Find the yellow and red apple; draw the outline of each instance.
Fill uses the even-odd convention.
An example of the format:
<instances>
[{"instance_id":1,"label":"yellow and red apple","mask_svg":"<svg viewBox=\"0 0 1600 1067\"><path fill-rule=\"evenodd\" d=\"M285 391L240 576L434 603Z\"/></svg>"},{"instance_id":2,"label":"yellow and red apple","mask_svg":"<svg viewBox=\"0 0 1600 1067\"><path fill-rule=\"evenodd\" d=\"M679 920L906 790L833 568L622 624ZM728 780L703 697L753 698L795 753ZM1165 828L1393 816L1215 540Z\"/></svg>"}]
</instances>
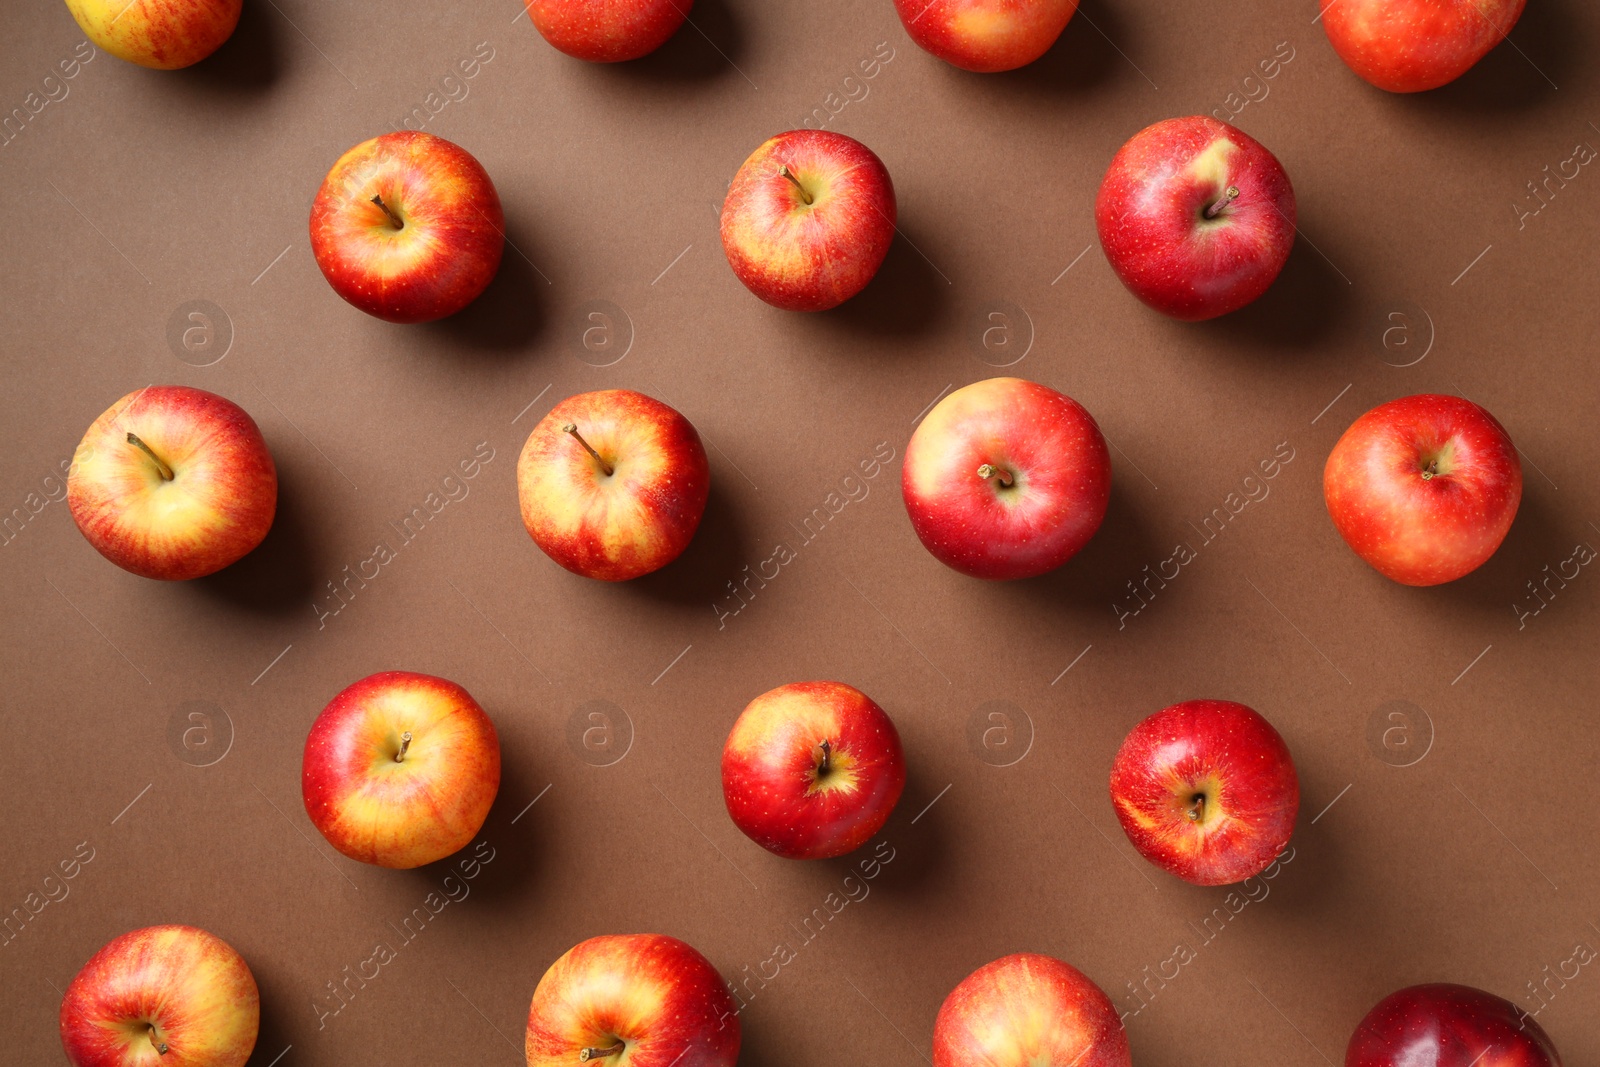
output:
<instances>
[{"instance_id":1,"label":"yellow and red apple","mask_svg":"<svg viewBox=\"0 0 1600 1067\"><path fill-rule=\"evenodd\" d=\"M483 825L500 785L501 759L496 728L479 704L461 686L441 678L403 670L370 675L341 691L319 715L306 738L302 769L303 800L309 817L330 844L349 858L388 868L413 868L447 857L468 844Z\"/></svg>"},{"instance_id":2,"label":"yellow and red apple","mask_svg":"<svg viewBox=\"0 0 1600 1067\"><path fill-rule=\"evenodd\" d=\"M333 165L315 199L310 218L311 246L318 265L335 292L356 307L379 318L398 323L427 322L454 314L476 299L496 276L505 243L503 209L494 185L480 163L463 148L426 132L399 130L365 141L344 153Z\"/></svg>"},{"instance_id":3,"label":"yellow and red apple","mask_svg":"<svg viewBox=\"0 0 1600 1067\"><path fill-rule=\"evenodd\" d=\"M1356 74L1378 88L1403 93L1431 90L1457 79L1506 38L1521 17L1526 0L1320 0L1320 17L1329 40L1337 54Z\"/></svg>"},{"instance_id":4,"label":"yellow and red apple","mask_svg":"<svg viewBox=\"0 0 1600 1067\"><path fill-rule=\"evenodd\" d=\"M1088 977L1064 961L1036 953L1017 953L990 962L963 979L947 997L936 1016L933 1044L932 1067L1132 1067L1128 1039L1109 997Z\"/></svg>"},{"instance_id":5,"label":"yellow and red apple","mask_svg":"<svg viewBox=\"0 0 1600 1067\"><path fill-rule=\"evenodd\" d=\"M523 0L531 21L543 38L561 52L585 61L607 63L637 59L655 51L673 36L688 16L694 0Z\"/></svg>"},{"instance_id":6,"label":"yellow and red apple","mask_svg":"<svg viewBox=\"0 0 1600 1067\"><path fill-rule=\"evenodd\" d=\"M1000 72L1019 68L1040 58L1056 41L1078 8L1078 0L895 0L896 11L912 40L933 55L963 69L983 73Z\"/></svg>"},{"instance_id":7,"label":"yellow and red apple","mask_svg":"<svg viewBox=\"0 0 1600 1067\"><path fill-rule=\"evenodd\" d=\"M574 395L557 404L532 430L519 457L517 476L522 520L537 546L562 567L583 576L610 581L627 580L655 571L678 557L690 543L702 517L709 493L710 475L706 454L695 427L675 409L646 395L628 390L607 390Z\"/></svg>"},{"instance_id":8,"label":"yellow and red apple","mask_svg":"<svg viewBox=\"0 0 1600 1067\"><path fill-rule=\"evenodd\" d=\"M242 0L67 0L68 9L87 37L95 46L114 56L147 68L172 69L187 67L207 57L231 37L242 13Z\"/></svg>"},{"instance_id":9,"label":"yellow and red apple","mask_svg":"<svg viewBox=\"0 0 1600 1067\"><path fill-rule=\"evenodd\" d=\"M75 1067L244 1067L257 1040L260 1014L258 988L248 965L230 945L204 930L182 925L162 925L140 929L118 936L98 951L70 982L60 1007L60 1034L66 1058Z\"/></svg>"},{"instance_id":10,"label":"yellow and red apple","mask_svg":"<svg viewBox=\"0 0 1600 1067\"><path fill-rule=\"evenodd\" d=\"M278 482L275 464L257 424L241 407L215 394L183 386L150 386L122 397L95 420L78 445L68 477L68 507L82 534L97 551L124 569L148 578L182 580L208 575L240 559L263 541L275 517Z\"/></svg>"},{"instance_id":11,"label":"yellow and red apple","mask_svg":"<svg viewBox=\"0 0 1600 1067\"><path fill-rule=\"evenodd\" d=\"M897 210L892 180L880 159L862 143L831 131L797 130L771 137L750 155L733 178L721 212L720 231L724 250L735 275L760 299L785 310L818 311L834 307L863 290L879 269L894 238Z\"/></svg>"},{"instance_id":12,"label":"yellow and red apple","mask_svg":"<svg viewBox=\"0 0 1600 1067\"><path fill-rule=\"evenodd\" d=\"M737 719L724 745L721 768L725 804L734 823L757 844L782 857L805 859L836 857L860 847L884 826L903 790L907 773L899 734L885 711L860 690L841 682L788 683L753 699Z\"/></svg>"}]
</instances>

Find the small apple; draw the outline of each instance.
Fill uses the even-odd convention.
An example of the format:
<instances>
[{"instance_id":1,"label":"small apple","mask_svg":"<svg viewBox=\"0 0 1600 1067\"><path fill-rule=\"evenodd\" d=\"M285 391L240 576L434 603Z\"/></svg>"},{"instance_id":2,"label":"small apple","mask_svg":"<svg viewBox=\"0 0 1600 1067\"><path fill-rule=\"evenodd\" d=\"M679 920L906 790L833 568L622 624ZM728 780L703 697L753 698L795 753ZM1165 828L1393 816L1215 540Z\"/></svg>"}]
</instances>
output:
<instances>
[{"instance_id":1,"label":"small apple","mask_svg":"<svg viewBox=\"0 0 1600 1067\"><path fill-rule=\"evenodd\" d=\"M390 670L363 678L340 692L319 715L306 738L302 769L303 800L310 819L333 847L350 858L388 868L410 869L445 858L467 845L483 825L500 785L501 758L496 728L479 704L460 685L434 676Z\"/></svg>"},{"instance_id":2,"label":"small apple","mask_svg":"<svg viewBox=\"0 0 1600 1067\"><path fill-rule=\"evenodd\" d=\"M1522 14L1526 0L1471 0L1470 4L1450 0L1321 0L1321 20L1333 49L1354 72L1374 86L1393 92L1416 92L1436 88L1457 79L1506 38Z\"/></svg>"},{"instance_id":3,"label":"small apple","mask_svg":"<svg viewBox=\"0 0 1600 1067\"><path fill-rule=\"evenodd\" d=\"M68 476L68 506L76 524L93 548L120 567L147 578L189 580L213 573L245 556L265 539L276 513L278 481L273 459L257 425L243 409L223 397L185 386L150 386L124 396L95 420L78 445Z\"/></svg>"},{"instance_id":4,"label":"small apple","mask_svg":"<svg viewBox=\"0 0 1600 1067\"><path fill-rule=\"evenodd\" d=\"M1280 163L1263 145L1237 129L1207 116L1167 119L1136 133L1115 155L1098 192L1095 210L1098 235L1108 261L1125 286L1146 304L1167 315L1186 321L1208 320L1246 306L1265 292L1287 261L1295 239L1296 200L1289 178Z\"/></svg>"},{"instance_id":5,"label":"small apple","mask_svg":"<svg viewBox=\"0 0 1600 1067\"><path fill-rule=\"evenodd\" d=\"M644 575L671 563L686 549L698 527L709 495L710 473L706 454L694 426L676 410L648 396L628 390L606 390L575 395L559 403L532 429L519 458L517 476L522 519L533 540L551 559L577 575L619 582Z\"/></svg>"},{"instance_id":6,"label":"small apple","mask_svg":"<svg viewBox=\"0 0 1600 1067\"><path fill-rule=\"evenodd\" d=\"M159 925L132 931L110 941L87 962L68 986L60 1008L60 1034L66 1057L73 1067L243 1067L258 1040L259 991L248 965L230 945L204 930L184 925Z\"/></svg>"},{"instance_id":7,"label":"small apple","mask_svg":"<svg viewBox=\"0 0 1600 1067\"><path fill-rule=\"evenodd\" d=\"M1345 1059L1346 1067L1562 1067L1561 1057L1545 1032L1529 1014L1501 997L1467 986L1441 983L1407 987L1384 998L1366 1015L1351 1036Z\"/></svg>"},{"instance_id":8,"label":"small apple","mask_svg":"<svg viewBox=\"0 0 1600 1067\"><path fill-rule=\"evenodd\" d=\"M1323 474L1326 507L1341 536L1362 559L1390 579L1411 586L1432 586L1460 578L1483 564L1503 542L1517 513L1523 488L1519 454L1504 428L1489 412L1470 401L1454 396L1423 394L1387 402L1359 417L1333 447Z\"/></svg>"},{"instance_id":9,"label":"small apple","mask_svg":"<svg viewBox=\"0 0 1600 1067\"><path fill-rule=\"evenodd\" d=\"M561 52L582 60L604 63L633 60L653 52L671 38L688 16L694 0L524 0L531 22L546 41Z\"/></svg>"},{"instance_id":10,"label":"small apple","mask_svg":"<svg viewBox=\"0 0 1600 1067\"><path fill-rule=\"evenodd\" d=\"M749 290L768 303L785 310L818 311L832 308L860 292L876 274L894 238L897 210L892 180L880 159L863 144L836 132L800 129L780 134L764 142L741 166L732 181L721 212L720 231L724 249L734 273Z\"/></svg>"},{"instance_id":11,"label":"small apple","mask_svg":"<svg viewBox=\"0 0 1600 1067\"><path fill-rule=\"evenodd\" d=\"M91 43L113 56L148 68L168 70L190 66L212 54L232 36L242 12L242 0L66 0L70 12Z\"/></svg>"},{"instance_id":12,"label":"small apple","mask_svg":"<svg viewBox=\"0 0 1600 1067\"><path fill-rule=\"evenodd\" d=\"M932 1067L1131 1067L1129 1044L1118 1014L1107 995L1089 978L1066 962L1038 953L1017 953L987 963L962 980L944 1001L935 1020Z\"/></svg>"},{"instance_id":13,"label":"small apple","mask_svg":"<svg viewBox=\"0 0 1600 1067\"><path fill-rule=\"evenodd\" d=\"M1046 386L1016 378L992 378L957 389L938 403L917 427L906 450L902 474L903 499L918 538L937 559L964 574L987 579L1031 578L1057 568L1079 552L1099 528L1109 504L1111 470L1108 449L1093 417L1076 401Z\"/></svg>"},{"instance_id":14,"label":"small apple","mask_svg":"<svg viewBox=\"0 0 1600 1067\"><path fill-rule=\"evenodd\" d=\"M659 934L603 935L579 943L554 962L538 983L530 1005L525 1043L527 1067L573 1067L574 1063L603 1061L616 1067L734 1067L741 1043L741 1028L735 1006L719 973L703 955L683 941Z\"/></svg>"},{"instance_id":15,"label":"small apple","mask_svg":"<svg viewBox=\"0 0 1600 1067\"><path fill-rule=\"evenodd\" d=\"M882 708L858 689L836 681L786 684L756 697L740 715L726 740L721 763L724 799L732 821L753 841L779 856L800 859L828 858L843 855L861 846L883 827L903 791L906 773L898 731Z\"/></svg>"},{"instance_id":16,"label":"small apple","mask_svg":"<svg viewBox=\"0 0 1600 1067\"><path fill-rule=\"evenodd\" d=\"M1024 4L1013 0L895 0L896 11L909 35L921 48L953 65L969 71L988 73L1012 70L1036 61L1052 46L1078 9L1078 0L1041 0Z\"/></svg>"},{"instance_id":17,"label":"small apple","mask_svg":"<svg viewBox=\"0 0 1600 1067\"><path fill-rule=\"evenodd\" d=\"M367 140L347 151L335 162L316 196L310 218L310 243L319 267L336 293L354 306L374 316L395 323L423 323L455 314L479 296L496 276L505 244L503 208L491 179L475 158L461 147L426 132L400 130Z\"/></svg>"},{"instance_id":18,"label":"small apple","mask_svg":"<svg viewBox=\"0 0 1600 1067\"><path fill-rule=\"evenodd\" d=\"M1280 734L1259 714L1240 703L1199 698L1171 706L1144 719L1127 735L1115 758L1110 777L1110 794L1116 813L1131 843L1149 861L1194 885L1213 886L1239 882L1263 872L1285 848L1293 831L1299 803L1298 777L1288 749Z\"/></svg>"}]
</instances>

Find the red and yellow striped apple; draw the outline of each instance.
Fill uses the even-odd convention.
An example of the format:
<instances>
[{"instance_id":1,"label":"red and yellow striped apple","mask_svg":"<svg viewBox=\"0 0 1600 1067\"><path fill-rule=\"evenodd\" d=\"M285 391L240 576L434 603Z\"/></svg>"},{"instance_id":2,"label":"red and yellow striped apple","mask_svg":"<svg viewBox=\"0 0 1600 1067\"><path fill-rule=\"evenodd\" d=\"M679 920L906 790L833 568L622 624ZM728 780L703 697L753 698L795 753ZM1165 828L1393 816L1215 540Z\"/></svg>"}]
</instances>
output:
<instances>
[{"instance_id":1,"label":"red and yellow striped apple","mask_svg":"<svg viewBox=\"0 0 1600 1067\"><path fill-rule=\"evenodd\" d=\"M1042 954L1018 953L992 961L963 979L944 1001L935 1020L932 1067L1131 1067L1129 1044L1118 1014L1106 994L1089 978L1067 963Z\"/></svg>"},{"instance_id":2,"label":"red and yellow striped apple","mask_svg":"<svg viewBox=\"0 0 1600 1067\"><path fill-rule=\"evenodd\" d=\"M694 0L523 0L531 21L543 38L562 53L587 61L605 63L633 60L655 51L674 35L688 16Z\"/></svg>"},{"instance_id":3,"label":"red and yellow striped apple","mask_svg":"<svg viewBox=\"0 0 1600 1067\"><path fill-rule=\"evenodd\" d=\"M1320 18L1333 49L1354 72L1374 86L1393 92L1417 92L1436 88L1457 79L1506 38L1521 16L1526 0L1320 0Z\"/></svg>"},{"instance_id":4,"label":"red and yellow striped apple","mask_svg":"<svg viewBox=\"0 0 1600 1067\"><path fill-rule=\"evenodd\" d=\"M87 37L95 46L115 57L149 68L169 70L190 66L209 56L232 36L242 12L242 0L67 0L68 9Z\"/></svg>"},{"instance_id":5,"label":"red and yellow striped apple","mask_svg":"<svg viewBox=\"0 0 1600 1067\"><path fill-rule=\"evenodd\" d=\"M895 0L896 11L909 35L921 48L961 69L984 73L999 72L1019 68L1040 58L1056 41L1078 8L1078 0Z\"/></svg>"}]
</instances>

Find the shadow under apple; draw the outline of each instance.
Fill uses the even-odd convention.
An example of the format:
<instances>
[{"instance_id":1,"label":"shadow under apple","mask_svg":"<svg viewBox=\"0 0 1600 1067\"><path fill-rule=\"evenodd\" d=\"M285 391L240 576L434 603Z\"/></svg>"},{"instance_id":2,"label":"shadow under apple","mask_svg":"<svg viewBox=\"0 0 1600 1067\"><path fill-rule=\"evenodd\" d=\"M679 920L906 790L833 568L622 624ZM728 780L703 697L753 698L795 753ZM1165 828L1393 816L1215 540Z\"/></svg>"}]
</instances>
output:
<instances>
[{"instance_id":1,"label":"shadow under apple","mask_svg":"<svg viewBox=\"0 0 1600 1067\"><path fill-rule=\"evenodd\" d=\"M1575 15L1569 0L1535 0L1528 4L1511 34L1457 80L1431 91L1406 94L1388 94L1375 88L1370 91L1393 97L1396 107L1417 115L1420 122L1448 118L1480 123L1488 119L1520 123L1527 113L1556 106L1565 96L1556 87L1567 86L1574 77L1574 58L1589 53L1581 34L1583 20Z\"/></svg>"},{"instance_id":2,"label":"shadow under apple","mask_svg":"<svg viewBox=\"0 0 1600 1067\"><path fill-rule=\"evenodd\" d=\"M1540 583L1549 575L1558 575L1557 565L1571 556L1578 542L1592 543L1600 541L1586 525L1554 510L1548 503L1549 483L1523 460L1524 491L1517 514L1504 541L1488 561L1469 574L1446 584L1409 590L1442 620L1456 618L1465 611L1488 617L1502 617L1510 630L1516 630L1519 618L1512 605L1520 604L1527 611L1539 608L1540 602L1530 593L1527 583L1532 580L1553 608L1560 599L1563 582L1553 581L1548 591ZM1373 571L1372 580L1390 582ZM1524 625L1534 625L1536 617L1524 620ZM1584 579L1581 570L1577 581Z\"/></svg>"},{"instance_id":3,"label":"shadow under apple","mask_svg":"<svg viewBox=\"0 0 1600 1067\"><path fill-rule=\"evenodd\" d=\"M598 583L631 596L641 596L654 601L712 615L710 605L726 597L725 582L743 577L745 563L753 567L771 554L771 546L762 551L751 542L734 497L749 486L730 468L717 470L701 522L690 544L676 560L659 570L623 583ZM714 468L718 466L715 450L709 450ZM729 479L739 479L737 487L729 491ZM587 583L592 580L573 575L574 580Z\"/></svg>"},{"instance_id":4,"label":"shadow under apple","mask_svg":"<svg viewBox=\"0 0 1600 1067\"><path fill-rule=\"evenodd\" d=\"M308 619L318 565L308 514L315 509L307 507L299 475L280 466L277 508L271 529L258 547L233 565L187 584L200 590L205 597L236 607L276 617L303 613Z\"/></svg>"},{"instance_id":5,"label":"shadow under apple","mask_svg":"<svg viewBox=\"0 0 1600 1067\"><path fill-rule=\"evenodd\" d=\"M247 961L258 988L260 1003L260 1023L256 1043L245 1067L269 1067L294 1041L294 1029L289 1019L297 1011L290 1006L292 1000L284 993L284 985L274 973L264 970L258 961ZM295 998L300 1004L299 1011L314 1019L301 998Z\"/></svg>"},{"instance_id":6,"label":"shadow under apple","mask_svg":"<svg viewBox=\"0 0 1600 1067\"><path fill-rule=\"evenodd\" d=\"M738 19L725 0L693 0L685 23L655 52L635 60L611 64L594 64L572 59L583 74L610 82L617 79L627 79L645 86L664 83L682 84L725 80L729 77L743 81L744 76L736 65L745 51L745 37ZM691 0L674 0L682 6Z\"/></svg>"},{"instance_id":7,"label":"shadow under apple","mask_svg":"<svg viewBox=\"0 0 1600 1067\"><path fill-rule=\"evenodd\" d=\"M1336 263L1337 252L1325 238L1308 236L1303 223L1288 260L1278 277L1259 299L1233 313L1200 323L1173 323L1174 329L1199 331L1226 342L1226 346L1253 354L1266 353L1280 358L1286 349L1303 354L1319 348L1346 324L1355 308L1355 290L1352 282Z\"/></svg>"},{"instance_id":8,"label":"shadow under apple","mask_svg":"<svg viewBox=\"0 0 1600 1067\"><path fill-rule=\"evenodd\" d=\"M861 292L837 307L821 312L799 314L772 310L788 318L819 341L817 351L824 355L833 355L837 347L832 341L839 336L913 340L934 333L949 315L954 288L950 279L924 253L928 245L911 236L915 228L901 219L898 232L875 276ZM926 354L925 347L907 345L874 347L873 354Z\"/></svg>"},{"instance_id":9,"label":"shadow under apple","mask_svg":"<svg viewBox=\"0 0 1600 1067\"><path fill-rule=\"evenodd\" d=\"M267 6L253 2L245 2L235 32L212 55L189 67L174 71L160 71L155 81L174 85L181 99L213 101L221 94L256 95L272 89L282 73L284 17Z\"/></svg>"},{"instance_id":10,"label":"shadow under apple","mask_svg":"<svg viewBox=\"0 0 1600 1067\"><path fill-rule=\"evenodd\" d=\"M483 293L459 313L421 326L429 338L446 342L451 354L466 351L498 358L519 354L529 349L545 325L551 284L536 266L536 245L515 220L508 216L505 231L506 242L498 272Z\"/></svg>"},{"instance_id":11,"label":"shadow under apple","mask_svg":"<svg viewBox=\"0 0 1600 1067\"><path fill-rule=\"evenodd\" d=\"M1115 41L1126 50L1130 32L1115 7L1098 3L1081 5L1054 44L1036 61L1011 71L988 73L968 72L939 61L948 71L948 76L963 80L963 90L1008 95L1021 94L1042 97L1081 96L1106 82L1118 66L1127 67L1128 62L1111 42ZM1143 82L1135 70L1129 68L1127 73Z\"/></svg>"}]
</instances>

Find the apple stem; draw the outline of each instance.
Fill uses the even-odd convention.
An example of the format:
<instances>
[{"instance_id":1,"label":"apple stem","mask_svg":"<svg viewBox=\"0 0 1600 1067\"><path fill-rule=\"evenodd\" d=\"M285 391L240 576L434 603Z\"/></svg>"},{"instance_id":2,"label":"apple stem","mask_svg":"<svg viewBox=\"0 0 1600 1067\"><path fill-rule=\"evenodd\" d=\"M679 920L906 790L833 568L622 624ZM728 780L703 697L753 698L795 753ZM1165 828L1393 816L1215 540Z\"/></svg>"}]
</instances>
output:
<instances>
[{"instance_id":1,"label":"apple stem","mask_svg":"<svg viewBox=\"0 0 1600 1067\"><path fill-rule=\"evenodd\" d=\"M1241 194L1237 186L1229 186L1223 196L1207 208L1204 213L1205 219L1213 219L1219 214Z\"/></svg>"},{"instance_id":2,"label":"apple stem","mask_svg":"<svg viewBox=\"0 0 1600 1067\"><path fill-rule=\"evenodd\" d=\"M601 467L607 476L615 474L613 466L605 461L596 451L579 433L575 424L567 423L562 428L563 432L570 434L594 459Z\"/></svg>"},{"instance_id":3,"label":"apple stem","mask_svg":"<svg viewBox=\"0 0 1600 1067\"><path fill-rule=\"evenodd\" d=\"M830 771L831 743L825 739L820 742L821 755L821 759L816 769L818 777L825 775Z\"/></svg>"},{"instance_id":4,"label":"apple stem","mask_svg":"<svg viewBox=\"0 0 1600 1067\"><path fill-rule=\"evenodd\" d=\"M165 1055L169 1052L169 1047L167 1043L159 1041L156 1029L153 1023L147 1025L147 1031L149 1039L160 1055Z\"/></svg>"},{"instance_id":5,"label":"apple stem","mask_svg":"<svg viewBox=\"0 0 1600 1067\"><path fill-rule=\"evenodd\" d=\"M1014 479L1010 472L986 463L978 468L977 473L980 478L986 479L998 477L1001 487L1009 487L1013 485Z\"/></svg>"},{"instance_id":6,"label":"apple stem","mask_svg":"<svg viewBox=\"0 0 1600 1067\"><path fill-rule=\"evenodd\" d=\"M377 205L385 214L396 230L401 230L405 227L403 221L395 211L385 204L380 195L375 195L371 198L371 202Z\"/></svg>"},{"instance_id":7,"label":"apple stem","mask_svg":"<svg viewBox=\"0 0 1600 1067\"><path fill-rule=\"evenodd\" d=\"M1186 809L1185 813L1188 819L1192 822L1199 822L1203 817L1206 804L1206 798L1204 794L1197 794L1192 799L1190 807Z\"/></svg>"},{"instance_id":8,"label":"apple stem","mask_svg":"<svg viewBox=\"0 0 1600 1067\"><path fill-rule=\"evenodd\" d=\"M1430 460L1426 468L1421 473L1422 480L1430 480L1437 475L1437 460Z\"/></svg>"},{"instance_id":9,"label":"apple stem","mask_svg":"<svg viewBox=\"0 0 1600 1067\"><path fill-rule=\"evenodd\" d=\"M154 462L163 481L172 481L175 476L172 470L145 442L132 432L127 432L126 437L127 442L141 450Z\"/></svg>"},{"instance_id":10,"label":"apple stem","mask_svg":"<svg viewBox=\"0 0 1600 1067\"><path fill-rule=\"evenodd\" d=\"M412 740L412 732L406 731L401 734L401 742L400 747L394 758L395 762L399 763L403 761Z\"/></svg>"},{"instance_id":11,"label":"apple stem","mask_svg":"<svg viewBox=\"0 0 1600 1067\"><path fill-rule=\"evenodd\" d=\"M787 178L799 191L804 203L807 205L813 204L814 200L813 196L808 192L786 165L781 165L778 172L781 175Z\"/></svg>"},{"instance_id":12,"label":"apple stem","mask_svg":"<svg viewBox=\"0 0 1600 1067\"><path fill-rule=\"evenodd\" d=\"M582 1049L579 1054L579 1062L586 1062L591 1060L619 1054L625 1050L625 1043L619 1041L615 1044L605 1049L590 1047Z\"/></svg>"}]
</instances>

